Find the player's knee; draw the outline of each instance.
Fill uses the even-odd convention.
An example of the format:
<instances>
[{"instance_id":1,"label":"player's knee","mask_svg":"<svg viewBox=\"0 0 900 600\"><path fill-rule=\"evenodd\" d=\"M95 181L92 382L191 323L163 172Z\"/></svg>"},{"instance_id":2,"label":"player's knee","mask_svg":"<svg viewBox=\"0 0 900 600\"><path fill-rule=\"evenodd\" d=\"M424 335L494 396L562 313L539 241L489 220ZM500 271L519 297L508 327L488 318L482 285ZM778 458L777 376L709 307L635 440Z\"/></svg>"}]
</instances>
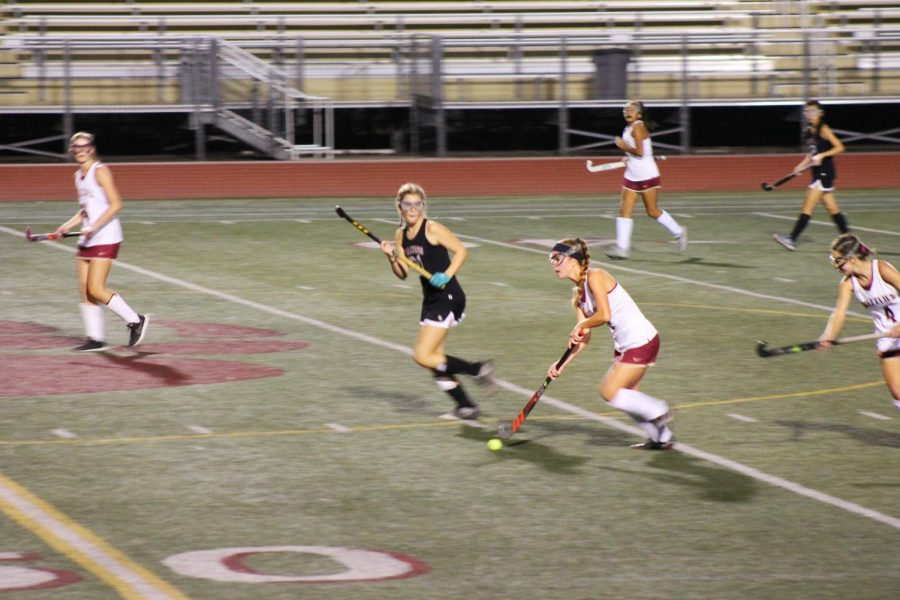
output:
<instances>
[{"instance_id":1,"label":"player's knee","mask_svg":"<svg viewBox=\"0 0 900 600\"><path fill-rule=\"evenodd\" d=\"M415 363L422 367L432 369L436 367L438 363L437 362L432 354L428 352L418 350L414 350L413 359Z\"/></svg>"},{"instance_id":2,"label":"player's knee","mask_svg":"<svg viewBox=\"0 0 900 600\"><path fill-rule=\"evenodd\" d=\"M608 403L613 399L619 388L617 386L606 384L601 384L599 387L599 392L604 401Z\"/></svg>"},{"instance_id":3,"label":"player's knee","mask_svg":"<svg viewBox=\"0 0 900 600\"><path fill-rule=\"evenodd\" d=\"M86 293L93 303L106 303L111 296L111 294L101 285L89 285L87 286Z\"/></svg>"}]
</instances>

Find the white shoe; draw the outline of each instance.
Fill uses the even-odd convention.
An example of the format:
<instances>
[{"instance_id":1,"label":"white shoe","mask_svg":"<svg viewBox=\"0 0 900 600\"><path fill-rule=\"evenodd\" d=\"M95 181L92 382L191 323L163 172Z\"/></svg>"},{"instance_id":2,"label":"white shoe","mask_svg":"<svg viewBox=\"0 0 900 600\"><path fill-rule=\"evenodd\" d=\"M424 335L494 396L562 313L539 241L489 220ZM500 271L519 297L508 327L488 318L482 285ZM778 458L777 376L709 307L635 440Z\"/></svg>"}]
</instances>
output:
<instances>
[{"instance_id":1,"label":"white shoe","mask_svg":"<svg viewBox=\"0 0 900 600\"><path fill-rule=\"evenodd\" d=\"M774 240L788 250L792 251L796 250L796 244L794 240L788 235L780 234L774 234L773 237Z\"/></svg>"},{"instance_id":2,"label":"white shoe","mask_svg":"<svg viewBox=\"0 0 900 600\"><path fill-rule=\"evenodd\" d=\"M688 246L688 238L687 229L688 228L684 227L681 233L677 236L676 241L679 254L683 254L686 250Z\"/></svg>"},{"instance_id":3,"label":"white shoe","mask_svg":"<svg viewBox=\"0 0 900 600\"><path fill-rule=\"evenodd\" d=\"M473 406L457 407L451 411L440 416L441 419L448 420L475 421L480 417L480 409L474 405Z\"/></svg>"},{"instance_id":4,"label":"white shoe","mask_svg":"<svg viewBox=\"0 0 900 600\"><path fill-rule=\"evenodd\" d=\"M627 259L630 255L630 251L622 248L616 245L615 245L604 248L604 252L609 258L617 260L622 260Z\"/></svg>"}]
</instances>

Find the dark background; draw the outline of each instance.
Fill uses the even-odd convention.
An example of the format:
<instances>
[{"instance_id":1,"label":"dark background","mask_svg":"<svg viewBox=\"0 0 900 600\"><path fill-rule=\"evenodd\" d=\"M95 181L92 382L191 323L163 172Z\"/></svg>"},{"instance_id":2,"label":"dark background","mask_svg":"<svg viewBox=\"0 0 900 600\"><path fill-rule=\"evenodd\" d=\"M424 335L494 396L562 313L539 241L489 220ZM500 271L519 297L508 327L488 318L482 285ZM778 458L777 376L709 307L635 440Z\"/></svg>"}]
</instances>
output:
<instances>
[{"instance_id":1,"label":"dark background","mask_svg":"<svg viewBox=\"0 0 900 600\"><path fill-rule=\"evenodd\" d=\"M468 156L481 154L525 156L556 156L558 149L557 109L453 109L445 111L448 156ZM800 152L801 106L702 106L689 108L691 127L690 153L743 153ZM74 131L87 130L97 134L97 147L107 160L192 160L195 156L194 134L185 114L106 114L75 114ZM410 109L409 108L344 108L335 110L336 149L390 149L400 156L410 156ZM895 127L900 121L900 103L825 104L826 120L834 129L870 133ZM63 120L60 115L38 114L4 114L0 116L0 146L63 134ZM624 127L620 107L570 108L569 128L618 136ZM265 159L261 154L211 127L207 127L207 156L208 160ZM657 123L657 132L679 126L681 114L679 108L648 105L648 121ZM888 150L898 148L898 144L861 139L848 145L849 150ZM0 149L2 162L53 162L54 158L33 156ZM433 156L434 131L425 126L420 132L420 156ZM576 152L582 155L620 154L611 145ZM55 153L64 151L63 141L53 141L31 147ZM569 144L572 149L595 141L585 136L570 135ZM656 135L654 141L677 145L681 144L678 134ZM302 141L307 126L298 122L297 140Z\"/></svg>"}]
</instances>

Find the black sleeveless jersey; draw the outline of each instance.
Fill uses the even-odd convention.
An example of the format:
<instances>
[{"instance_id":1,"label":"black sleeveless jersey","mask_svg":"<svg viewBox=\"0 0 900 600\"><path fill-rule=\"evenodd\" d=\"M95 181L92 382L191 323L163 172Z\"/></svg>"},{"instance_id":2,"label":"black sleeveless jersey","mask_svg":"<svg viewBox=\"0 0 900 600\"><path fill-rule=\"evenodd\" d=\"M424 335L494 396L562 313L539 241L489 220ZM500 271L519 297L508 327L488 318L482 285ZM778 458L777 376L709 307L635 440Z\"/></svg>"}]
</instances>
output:
<instances>
[{"instance_id":1,"label":"black sleeveless jersey","mask_svg":"<svg viewBox=\"0 0 900 600\"><path fill-rule=\"evenodd\" d=\"M405 229L402 238L402 245L407 257L420 265L430 273L445 272L451 262L448 250L444 246L431 244L425 235L428 219L423 219L417 235L410 240ZM443 289L436 288L430 285L425 277L420 276L420 281L426 301L450 295L462 298L463 291L455 275Z\"/></svg>"},{"instance_id":2,"label":"black sleeveless jersey","mask_svg":"<svg viewBox=\"0 0 900 600\"><path fill-rule=\"evenodd\" d=\"M806 151L810 156L823 153L833 148L833 144L829 141L821 136L821 129L825 122L821 122L814 128L808 126L805 130L803 143ZM815 182L816 179L827 178L833 180L836 176L836 169L833 157L829 156L823 159L821 165L812 168L812 178Z\"/></svg>"}]
</instances>

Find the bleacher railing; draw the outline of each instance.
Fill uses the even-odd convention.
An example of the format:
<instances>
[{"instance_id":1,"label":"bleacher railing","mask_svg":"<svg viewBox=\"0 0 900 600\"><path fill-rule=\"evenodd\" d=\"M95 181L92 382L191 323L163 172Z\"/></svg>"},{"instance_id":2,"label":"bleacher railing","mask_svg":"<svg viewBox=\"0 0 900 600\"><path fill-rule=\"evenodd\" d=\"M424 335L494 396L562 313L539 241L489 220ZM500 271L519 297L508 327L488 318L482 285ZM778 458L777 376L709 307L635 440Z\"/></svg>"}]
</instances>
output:
<instances>
[{"instance_id":1,"label":"bleacher railing","mask_svg":"<svg viewBox=\"0 0 900 600\"><path fill-rule=\"evenodd\" d=\"M81 35L77 37L9 34L1 38L6 53L15 55L15 68L7 67L0 77L0 112L129 112L178 111L197 115L197 124L218 124L208 116L225 108L267 131L276 146L326 148L332 151L334 107L400 106L410 108L409 145L413 150L443 151L445 109L555 107L560 113L560 153L605 144L608 139L570 148L569 141L583 132L567 130L565 112L574 107L616 105L633 96L655 104L684 107L741 102L773 103L800 102L809 98L866 102L900 97L900 26L882 25L683 33L601 31L589 34L565 35L510 33L432 35L389 32L376 36L322 34L313 36L261 35L226 41L215 36L131 35ZM674 146L685 149L690 145L690 123L685 123Z\"/></svg>"}]
</instances>

